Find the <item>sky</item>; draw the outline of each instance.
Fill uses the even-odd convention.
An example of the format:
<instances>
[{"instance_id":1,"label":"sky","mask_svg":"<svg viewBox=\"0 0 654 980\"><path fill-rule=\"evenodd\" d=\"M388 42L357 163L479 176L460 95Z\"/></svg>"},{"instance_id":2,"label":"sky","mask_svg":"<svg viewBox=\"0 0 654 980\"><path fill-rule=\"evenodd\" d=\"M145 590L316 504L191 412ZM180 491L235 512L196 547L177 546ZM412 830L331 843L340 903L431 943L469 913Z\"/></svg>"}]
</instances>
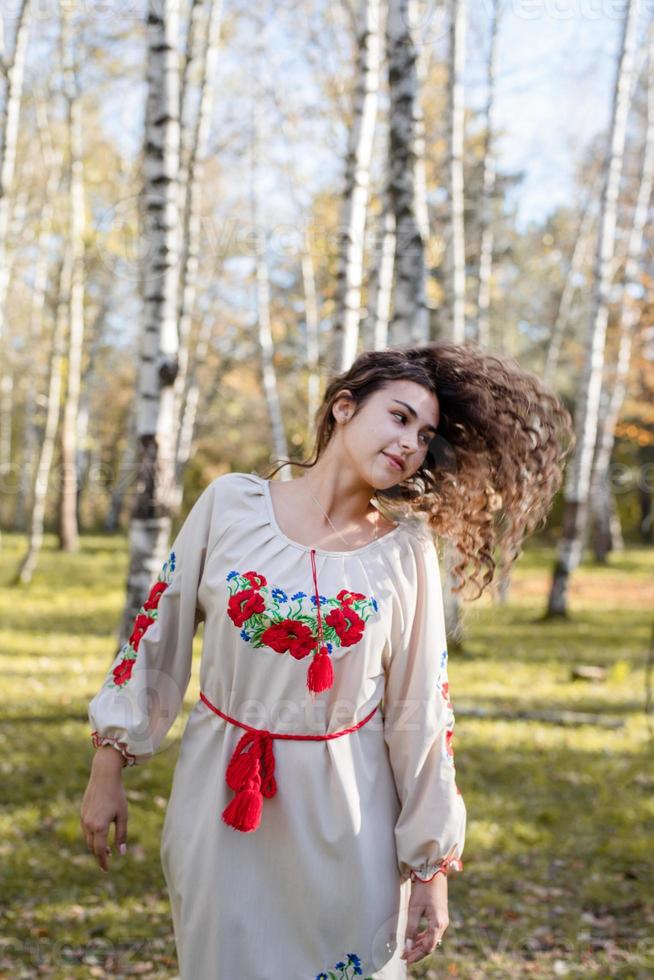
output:
<instances>
[{"instance_id":1,"label":"sky","mask_svg":"<svg viewBox=\"0 0 654 980\"><path fill-rule=\"evenodd\" d=\"M542 221L560 205L575 203L574 172L590 141L608 129L625 0L504 0L499 42L495 124L500 133L495 147L500 169L525 171L524 181L511 192L521 230L532 221ZM108 21L99 2L84 8L101 35L103 27L118 27L126 30L120 53L125 71L104 93L107 127L131 154L138 151L142 135L142 97L143 47L135 29L142 19L145 0L105 0L115 15ZM263 83L273 80L279 99L311 106L320 96L312 94L312 81L304 69L306 32L297 29L298 9L292 0L270 0L265 43L270 46ZM280 222L282 210L307 204L315 187L337 180L342 170L342 130L321 128L318 112L316 123L306 123L309 148L296 156L298 203L281 202L272 219ZM478 109L485 103L488 26L493 0L468 0L468 25L466 46L465 105ZM216 115L217 140L224 136L226 116L235 113L238 141L243 142L243 120L239 123L238 96L252 81L238 43L222 52ZM447 27L443 0L426 0L420 33L424 43L435 45L441 58L446 57ZM51 11L37 20L32 41L32 73L38 76L40 65L38 35L44 36L57 22ZM279 121L271 116L263 126L271 158L285 155L273 146L279 135ZM654 0L640 0L638 39L644 38L646 25L654 20ZM306 0L322 40L330 37L328 25L323 23L322 0ZM278 195L289 195L280 185L279 171L273 176ZM230 12L230 0L224 0L224 12ZM266 188L266 196L275 197L275 189ZM102 76L101 57L95 72ZM93 76L93 65L84 69ZM233 150L228 138L226 151Z\"/></svg>"},{"instance_id":2,"label":"sky","mask_svg":"<svg viewBox=\"0 0 654 980\"><path fill-rule=\"evenodd\" d=\"M590 0L505 0L506 12L499 36L496 125L504 132L497 146L499 167L526 170L526 176L516 194L519 227L523 228L531 221L542 221L558 206L575 201L574 169L591 139L608 130L625 3ZM485 47L475 43L472 23L467 53L468 100L473 106L484 102ZM641 1L638 36L641 40L654 15L654 4ZM471 9L487 20L489 0L471 0Z\"/></svg>"}]
</instances>

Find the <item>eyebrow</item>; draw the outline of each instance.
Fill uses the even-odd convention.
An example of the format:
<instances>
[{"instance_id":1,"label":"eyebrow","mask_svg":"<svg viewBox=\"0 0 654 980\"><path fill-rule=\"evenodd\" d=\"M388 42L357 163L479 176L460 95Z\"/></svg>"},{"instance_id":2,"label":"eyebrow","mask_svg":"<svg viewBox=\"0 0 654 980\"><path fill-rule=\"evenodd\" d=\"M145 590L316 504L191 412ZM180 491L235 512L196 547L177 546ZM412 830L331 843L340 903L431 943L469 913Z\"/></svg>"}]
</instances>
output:
<instances>
[{"instance_id":1,"label":"eyebrow","mask_svg":"<svg viewBox=\"0 0 654 980\"><path fill-rule=\"evenodd\" d=\"M409 404L398 399L394 399L392 400L402 405L408 410L410 414L413 418L418 418L417 413L413 407ZM430 424L423 426L429 429L436 433L437 429L434 425Z\"/></svg>"}]
</instances>

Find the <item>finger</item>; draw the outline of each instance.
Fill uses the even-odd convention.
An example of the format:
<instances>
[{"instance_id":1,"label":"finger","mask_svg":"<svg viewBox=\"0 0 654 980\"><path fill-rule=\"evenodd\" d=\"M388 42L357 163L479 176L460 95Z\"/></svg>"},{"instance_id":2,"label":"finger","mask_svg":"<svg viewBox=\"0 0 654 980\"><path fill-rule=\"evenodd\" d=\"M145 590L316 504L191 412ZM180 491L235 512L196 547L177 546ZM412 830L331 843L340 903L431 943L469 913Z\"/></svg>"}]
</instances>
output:
<instances>
[{"instance_id":1,"label":"finger","mask_svg":"<svg viewBox=\"0 0 654 980\"><path fill-rule=\"evenodd\" d=\"M110 851L110 849L107 844L107 830L95 832L93 836L93 850L99 865L104 872L108 871L107 860L107 856Z\"/></svg>"},{"instance_id":2,"label":"finger","mask_svg":"<svg viewBox=\"0 0 654 980\"><path fill-rule=\"evenodd\" d=\"M127 843L127 812L120 812L116 818L114 842L118 853L122 854L126 853Z\"/></svg>"}]
</instances>

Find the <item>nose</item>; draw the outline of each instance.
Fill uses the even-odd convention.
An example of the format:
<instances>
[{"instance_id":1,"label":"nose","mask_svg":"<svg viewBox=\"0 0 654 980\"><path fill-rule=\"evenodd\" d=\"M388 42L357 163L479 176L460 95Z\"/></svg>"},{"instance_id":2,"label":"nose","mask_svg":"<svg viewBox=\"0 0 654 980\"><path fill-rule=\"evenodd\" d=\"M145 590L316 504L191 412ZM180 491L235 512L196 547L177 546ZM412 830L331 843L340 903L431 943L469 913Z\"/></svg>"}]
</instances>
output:
<instances>
[{"instance_id":1,"label":"nose","mask_svg":"<svg viewBox=\"0 0 654 980\"><path fill-rule=\"evenodd\" d=\"M414 452L417 447L417 435L411 431L408 427L405 427L402 432L400 438L400 445L407 451Z\"/></svg>"}]
</instances>

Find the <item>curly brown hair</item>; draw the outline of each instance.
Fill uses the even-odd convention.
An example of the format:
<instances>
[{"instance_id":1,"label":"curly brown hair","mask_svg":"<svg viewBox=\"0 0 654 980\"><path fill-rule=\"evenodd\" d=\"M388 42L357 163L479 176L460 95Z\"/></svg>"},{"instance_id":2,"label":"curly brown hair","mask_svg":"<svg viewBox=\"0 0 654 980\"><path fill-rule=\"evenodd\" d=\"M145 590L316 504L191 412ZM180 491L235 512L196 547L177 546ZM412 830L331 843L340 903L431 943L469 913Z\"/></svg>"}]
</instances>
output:
<instances>
[{"instance_id":1,"label":"curly brown hair","mask_svg":"<svg viewBox=\"0 0 654 980\"><path fill-rule=\"evenodd\" d=\"M394 487L374 491L373 499L393 516L421 518L436 534L451 542L459 553L451 571L460 582L452 591L463 591L470 581L477 587L477 594L466 598L478 598L493 579L496 567L495 551L505 573L521 552L524 538L544 524L562 480L563 463L574 448L575 438L569 411L536 375L524 369L514 360L471 344L436 341L422 344L361 352L348 370L330 379L316 415L316 440L309 460L285 460L273 469L271 476L286 464L311 468L325 450L335 428L332 406L343 389L350 391L356 404L355 414L371 394L396 380L412 380L436 395L440 408L439 424L422 466L412 475Z\"/></svg>"}]
</instances>

